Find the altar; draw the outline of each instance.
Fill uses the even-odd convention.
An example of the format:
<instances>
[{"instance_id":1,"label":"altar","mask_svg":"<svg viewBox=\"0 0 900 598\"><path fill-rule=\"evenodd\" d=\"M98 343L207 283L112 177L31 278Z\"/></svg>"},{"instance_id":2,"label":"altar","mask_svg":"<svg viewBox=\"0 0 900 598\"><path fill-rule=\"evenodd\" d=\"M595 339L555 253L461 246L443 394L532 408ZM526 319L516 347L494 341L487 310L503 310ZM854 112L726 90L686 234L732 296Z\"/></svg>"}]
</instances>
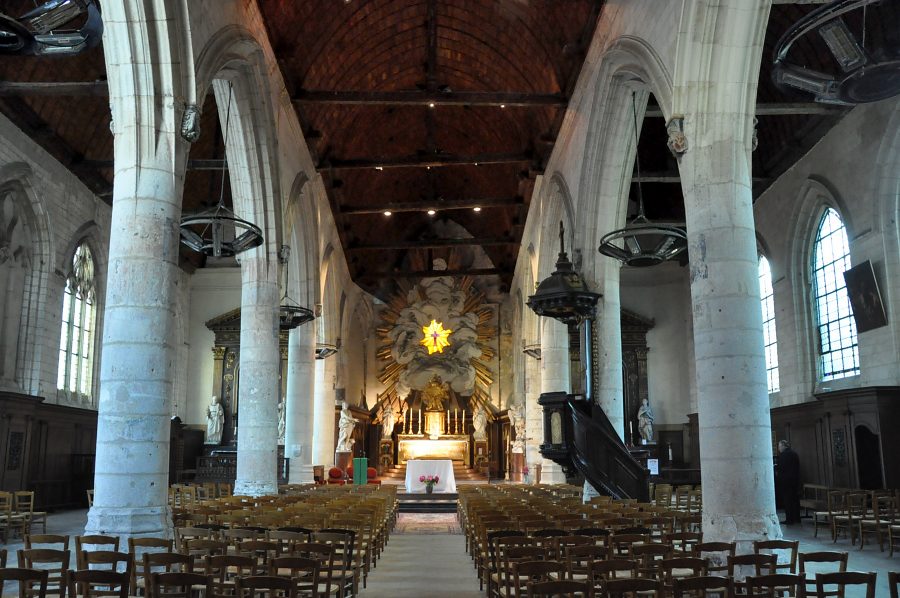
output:
<instances>
[{"instance_id":1,"label":"altar","mask_svg":"<svg viewBox=\"0 0 900 598\"><path fill-rule=\"evenodd\" d=\"M469 437L465 435L441 435L434 439L429 438L422 435L408 434L399 434L398 439L398 460L400 464L407 463L413 460L445 460L456 461L469 466Z\"/></svg>"},{"instance_id":2,"label":"altar","mask_svg":"<svg viewBox=\"0 0 900 598\"><path fill-rule=\"evenodd\" d=\"M425 493L425 483L419 481L421 476L438 476L439 481L434 488L434 493L453 493L457 491L452 460L442 459L440 460L408 460L407 465L405 483L406 491L412 493Z\"/></svg>"}]
</instances>

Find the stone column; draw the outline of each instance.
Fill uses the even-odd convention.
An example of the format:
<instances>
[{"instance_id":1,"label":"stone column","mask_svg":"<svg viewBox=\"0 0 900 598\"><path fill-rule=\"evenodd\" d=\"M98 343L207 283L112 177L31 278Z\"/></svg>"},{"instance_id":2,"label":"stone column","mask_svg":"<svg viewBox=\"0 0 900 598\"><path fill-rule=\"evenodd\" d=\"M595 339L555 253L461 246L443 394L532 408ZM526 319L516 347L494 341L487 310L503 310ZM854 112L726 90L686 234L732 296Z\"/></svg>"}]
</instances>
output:
<instances>
[{"instance_id":1,"label":"stone column","mask_svg":"<svg viewBox=\"0 0 900 598\"><path fill-rule=\"evenodd\" d=\"M541 318L542 333L541 338L541 360L540 364L541 380L541 393L556 392L562 391L567 393L571 391L570 377L570 364L568 334L567 326L551 318ZM546 459L542 459L541 483L551 484L565 483L566 479L561 467L553 461Z\"/></svg>"},{"instance_id":2,"label":"stone column","mask_svg":"<svg viewBox=\"0 0 900 598\"><path fill-rule=\"evenodd\" d=\"M737 541L745 551L752 540L782 536L775 511L770 418L766 379L751 177L751 144L757 79L765 28L771 3L764 0L723 0L717 3L697 1L687 6L676 58L676 112L687 115L680 127L678 119L668 123L670 148L679 157L688 237L701 466L703 486L703 533L708 541Z\"/></svg>"},{"instance_id":3,"label":"stone column","mask_svg":"<svg viewBox=\"0 0 900 598\"><path fill-rule=\"evenodd\" d=\"M239 383L238 416L237 473L234 490L235 495L258 496L276 494L278 482L277 469L279 370L280 361L278 312L279 292L277 281L277 259L267 259L264 246L246 254L240 258L242 275L240 379Z\"/></svg>"},{"instance_id":4,"label":"stone column","mask_svg":"<svg viewBox=\"0 0 900 598\"><path fill-rule=\"evenodd\" d=\"M525 456L527 465L532 468L537 464L543 465L543 459L540 454L539 447L543 440L543 409L538 403L541 390L541 362L539 358L525 355L525 391L524 396L525 400L526 438L526 451ZM530 475L534 476L534 470Z\"/></svg>"},{"instance_id":5,"label":"stone column","mask_svg":"<svg viewBox=\"0 0 900 598\"><path fill-rule=\"evenodd\" d=\"M313 406L315 371L314 345L315 337L315 327L313 323L308 323L290 331L288 345L287 387L285 408L286 414L285 454L289 459L289 483L313 483L313 455L314 413Z\"/></svg>"},{"instance_id":6,"label":"stone column","mask_svg":"<svg viewBox=\"0 0 900 598\"><path fill-rule=\"evenodd\" d=\"M114 186L100 360L98 415L93 507L89 510L85 533L124 536L171 536L172 521L167 501L171 397L176 372L175 317L177 296L180 206L187 146L177 135L183 103L174 99L180 79L177 53L168 46L168 27L175 27L173 17L163 7L130 0L105 6L104 21L108 23L104 38L115 149ZM155 23L157 45L149 46L142 18Z\"/></svg>"},{"instance_id":7,"label":"stone column","mask_svg":"<svg viewBox=\"0 0 900 598\"><path fill-rule=\"evenodd\" d=\"M322 360L316 360L315 370L314 414L315 428L313 434L313 452L314 464L325 466L327 476L327 469L334 465L335 437L335 366L336 360L329 357Z\"/></svg>"},{"instance_id":8,"label":"stone column","mask_svg":"<svg viewBox=\"0 0 900 598\"><path fill-rule=\"evenodd\" d=\"M621 323L620 286L620 263L610 258L599 255L600 269L604 277L602 286L595 286L603 295L596 309L594 328L594 341L598 356L596 364L597 378L595 403L599 405L620 437L624 441L625 427L623 385Z\"/></svg>"}]
</instances>

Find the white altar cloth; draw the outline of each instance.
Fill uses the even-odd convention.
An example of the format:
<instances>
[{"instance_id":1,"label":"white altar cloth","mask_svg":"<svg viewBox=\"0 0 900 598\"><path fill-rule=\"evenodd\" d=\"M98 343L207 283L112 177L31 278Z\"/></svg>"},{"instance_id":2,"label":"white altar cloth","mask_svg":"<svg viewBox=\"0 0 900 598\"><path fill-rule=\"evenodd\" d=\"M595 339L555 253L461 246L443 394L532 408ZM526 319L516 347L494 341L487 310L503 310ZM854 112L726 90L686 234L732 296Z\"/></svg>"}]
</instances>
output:
<instances>
[{"instance_id":1,"label":"white altar cloth","mask_svg":"<svg viewBox=\"0 0 900 598\"><path fill-rule=\"evenodd\" d=\"M439 481L434 488L434 493L455 493L457 489L454 475L453 464L452 460L409 460L407 463L405 483L406 491L412 493L425 493L425 483L419 481L421 476L438 475Z\"/></svg>"}]
</instances>

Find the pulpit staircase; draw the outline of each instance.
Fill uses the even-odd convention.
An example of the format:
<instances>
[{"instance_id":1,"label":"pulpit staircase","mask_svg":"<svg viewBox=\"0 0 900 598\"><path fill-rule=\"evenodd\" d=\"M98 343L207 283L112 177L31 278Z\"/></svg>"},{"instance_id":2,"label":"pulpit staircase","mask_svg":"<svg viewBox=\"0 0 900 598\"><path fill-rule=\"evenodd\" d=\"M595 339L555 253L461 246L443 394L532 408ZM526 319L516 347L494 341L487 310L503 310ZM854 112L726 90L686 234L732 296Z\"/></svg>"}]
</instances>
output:
<instances>
[{"instance_id":1,"label":"pulpit staircase","mask_svg":"<svg viewBox=\"0 0 900 598\"><path fill-rule=\"evenodd\" d=\"M618 498L635 498L641 501L649 500L649 472L622 441L601 408L586 401L580 396L559 392L542 394L539 401L544 411L544 442L540 447L541 455L561 465L568 474L580 473L598 492Z\"/></svg>"}]
</instances>

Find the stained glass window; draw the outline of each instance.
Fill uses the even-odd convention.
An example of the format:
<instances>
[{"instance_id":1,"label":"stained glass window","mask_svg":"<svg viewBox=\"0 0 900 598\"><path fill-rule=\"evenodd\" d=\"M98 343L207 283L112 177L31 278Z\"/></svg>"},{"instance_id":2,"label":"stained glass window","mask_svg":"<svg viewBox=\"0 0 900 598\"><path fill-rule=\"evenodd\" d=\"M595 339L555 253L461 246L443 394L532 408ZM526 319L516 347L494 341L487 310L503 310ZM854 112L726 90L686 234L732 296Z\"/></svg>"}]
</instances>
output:
<instances>
[{"instance_id":1,"label":"stained glass window","mask_svg":"<svg viewBox=\"0 0 900 598\"><path fill-rule=\"evenodd\" d=\"M860 374L856 326L845 285L843 274L850 266L849 244L846 230L838 213L832 209L827 209L820 222L813 251L812 280L819 347L819 375L822 382Z\"/></svg>"},{"instance_id":2,"label":"stained glass window","mask_svg":"<svg viewBox=\"0 0 900 598\"><path fill-rule=\"evenodd\" d=\"M57 388L69 394L70 398L90 399L92 392L94 345L94 327L96 319L96 294L94 261L89 247L83 243L74 252L71 272L67 279L63 299Z\"/></svg>"},{"instance_id":3,"label":"stained glass window","mask_svg":"<svg viewBox=\"0 0 900 598\"><path fill-rule=\"evenodd\" d=\"M760 255L758 269L761 300L767 381L768 392L773 393L779 391L779 376L774 301L774 294L772 277L768 259Z\"/></svg>"}]
</instances>

